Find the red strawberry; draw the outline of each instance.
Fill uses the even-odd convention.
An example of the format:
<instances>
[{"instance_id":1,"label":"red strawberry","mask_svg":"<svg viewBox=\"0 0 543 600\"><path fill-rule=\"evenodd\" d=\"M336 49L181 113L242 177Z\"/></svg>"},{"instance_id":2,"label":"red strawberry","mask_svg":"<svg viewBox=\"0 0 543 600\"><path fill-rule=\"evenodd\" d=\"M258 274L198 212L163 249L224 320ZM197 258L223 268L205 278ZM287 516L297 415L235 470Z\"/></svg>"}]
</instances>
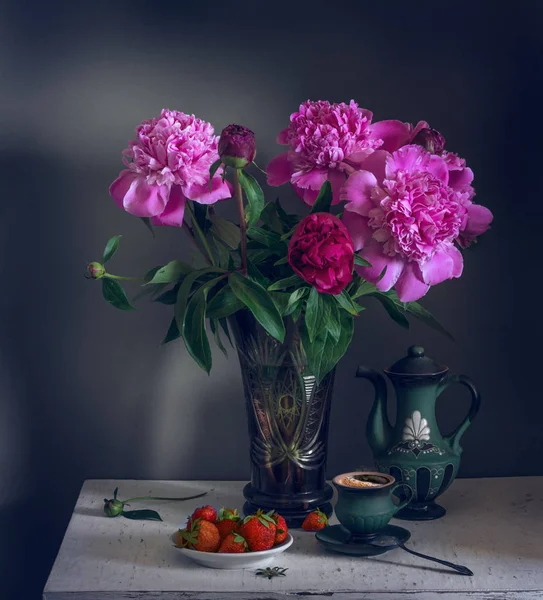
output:
<instances>
[{"instance_id":1,"label":"red strawberry","mask_svg":"<svg viewBox=\"0 0 543 600\"><path fill-rule=\"evenodd\" d=\"M234 533L236 529L241 521L238 511L235 509L221 508L219 512L218 519L215 523L219 531L222 540L224 540L229 534Z\"/></svg>"},{"instance_id":2,"label":"red strawberry","mask_svg":"<svg viewBox=\"0 0 543 600\"><path fill-rule=\"evenodd\" d=\"M307 531L317 531L322 529L328 525L328 519L326 515L318 509L309 514L305 519L302 524L302 528Z\"/></svg>"},{"instance_id":3,"label":"red strawberry","mask_svg":"<svg viewBox=\"0 0 543 600\"><path fill-rule=\"evenodd\" d=\"M273 547L276 533L276 525L270 513L265 513L260 508L255 514L247 516L244 520L240 528L240 532L247 542L250 551L254 552L257 551L267 550Z\"/></svg>"},{"instance_id":4,"label":"red strawberry","mask_svg":"<svg viewBox=\"0 0 543 600\"><path fill-rule=\"evenodd\" d=\"M186 547L205 552L217 552L221 543L219 532L216 526L212 523L200 518L191 521L187 529L179 530L177 536L177 545L181 547Z\"/></svg>"},{"instance_id":5,"label":"red strawberry","mask_svg":"<svg viewBox=\"0 0 543 600\"><path fill-rule=\"evenodd\" d=\"M243 537L238 534L230 533L222 541L218 551L220 553L242 553L247 552L248 546L246 541Z\"/></svg>"},{"instance_id":6,"label":"red strawberry","mask_svg":"<svg viewBox=\"0 0 543 600\"><path fill-rule=\"evenodd\" d=\"M217 511L213 506L207 505L196 509L189 518L189 521L195 521L196 519L200 519L214 523L217 519Z\"/></svg>"},{"instance_id":7,"label":"red strawberry","mask_svg":"<svg viewBox=\"0 0 543 600\"><path fill-rule=\"evenodd\" d=\"M284 518L279 514L276 511L272 516L276 524L276 533L275 538L274 545L278 545L286 540L288 533L288 527L286 522Z\"/></svg>"}]
</instances>

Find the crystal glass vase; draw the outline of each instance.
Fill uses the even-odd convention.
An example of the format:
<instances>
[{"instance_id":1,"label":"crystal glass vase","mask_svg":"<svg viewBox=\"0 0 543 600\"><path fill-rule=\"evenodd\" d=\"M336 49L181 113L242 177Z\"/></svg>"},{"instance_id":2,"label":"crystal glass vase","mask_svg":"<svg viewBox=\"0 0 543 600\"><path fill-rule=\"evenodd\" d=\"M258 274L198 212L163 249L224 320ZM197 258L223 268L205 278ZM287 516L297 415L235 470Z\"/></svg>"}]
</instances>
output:
<instances>
[{"instance_id":1,"label":"crystal glass vase","mask_svg":"<svg viewBox=\"0 0 543 600\"><path fill-rule=\"evenodd\" d=\"M284 343L278 342L265 331L248 311L240 311L229 319L236 343L241 369L248 416L251 468L251 482L244 487L245 506L243 511L247 514L261 508L268 510L274 509L284 516L289 526L299 527L306 515L318 507L329 516L332 511L330 500L334 492L325 479L330 406L335 370L331 371L319 385L309 372L297 326L291 319L286 324L287 331Z\"/></svg>"}]
</instances>

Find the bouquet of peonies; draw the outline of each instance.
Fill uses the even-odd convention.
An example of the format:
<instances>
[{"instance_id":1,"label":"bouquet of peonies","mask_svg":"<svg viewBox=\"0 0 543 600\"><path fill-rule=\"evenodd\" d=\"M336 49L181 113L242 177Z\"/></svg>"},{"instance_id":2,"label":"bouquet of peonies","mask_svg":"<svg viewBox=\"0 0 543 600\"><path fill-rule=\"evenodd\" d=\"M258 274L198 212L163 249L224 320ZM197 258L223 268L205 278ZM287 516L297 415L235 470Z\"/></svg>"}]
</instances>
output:
<instances>
[{"instance_id":1,"label":"bouquet of peonies","mask_svg":"<svg viewBox=\"0 0 543 600\"><path fill-rule=\"evenodd\" d=\"M176 259L150 270L142 279L143 292L157 302L173 306L174 316L163 343L182 337L190 355L208 373L212 363L206 323L222 351L221 331L229 339L228 317L247 309L272 338L284 342L287 320L297 323L308 369L320 382L344 354L352 338L354 320L365 307L360 302L369 297L377 299L397 323L407 328L409 314L444 332L440 324L417 302L431 286L462 275L464 250L489 228L493 216L487 208L474 203L473 172L457 154L445 150L445 138L422 120L416 126L394 120L372 123L372 113L352 101L348 104L306 101L291 115L289 124L278 136L278 143L288 148L266 166L267 182L271 187L290 183L310 212L305 218L285 213L278 200L266 202L258 181L245 169L255 164L256 146L253 132L243 126L229 125L217 137L211 124L178 111L163 110L159 117L142 122L124 154L125 168L109 188L116 205L144 220L147 226L181 227L200 251L205 263L200 268ZM105 264L118 250L120 235L108 241L102 261L89 264L86 276L102 280L104 298L120 310L134 309L118 280L130 279L106 272ZM229 199L237 204L239 224L217 215L214 204Z\"/></svg>"}]
</instances>

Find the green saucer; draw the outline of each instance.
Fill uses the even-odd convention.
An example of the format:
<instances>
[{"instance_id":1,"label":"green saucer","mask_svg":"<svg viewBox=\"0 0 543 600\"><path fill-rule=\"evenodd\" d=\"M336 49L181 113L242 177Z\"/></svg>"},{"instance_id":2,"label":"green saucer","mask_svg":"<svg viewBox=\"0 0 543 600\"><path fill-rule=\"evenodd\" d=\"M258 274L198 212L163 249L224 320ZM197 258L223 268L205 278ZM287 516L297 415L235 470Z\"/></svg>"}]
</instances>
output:
<instances>
[{"instance_id":1,"label":"green saucer","mask_svg":"<svg viewBox=\"0 0 543 600\"><path fill-rule=\"evenodd\" d=\"M328 526L316 533L316 539L328 549L337 552L358 556L373 556L382 554L393 548L389 547L379 547L367 542L370 540L373 542L378 540L381 536L394 537L400 543L405 543L410 537L410 531L398 526L388 525L379 532L373 536L354 536L345 528L340 524L336 525Z\"/></svg>"}]
</instances>

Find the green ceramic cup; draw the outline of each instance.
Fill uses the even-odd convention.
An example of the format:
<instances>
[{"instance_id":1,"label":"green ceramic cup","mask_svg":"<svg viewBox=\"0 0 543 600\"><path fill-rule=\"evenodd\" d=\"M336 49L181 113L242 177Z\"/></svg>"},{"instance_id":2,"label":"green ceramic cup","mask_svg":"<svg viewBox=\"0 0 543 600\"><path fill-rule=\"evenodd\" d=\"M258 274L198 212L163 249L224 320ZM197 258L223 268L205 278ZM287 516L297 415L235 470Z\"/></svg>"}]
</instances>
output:
<instances>
[{"instance_id":1,"label":"green ceramic cup","mask_svg":"<svg viewBox=\"0 0 543 600\"><path fill-rule=\"evenodd\" d=\"M332 482L338 493L337 501L334 509L339 522L354 535L365 536L373 536L386 526L394 515L411 501L414 492L409 486L400 482L396 483L395 477L380 472L362 471L340 474L333 478ZM401 486L406 487L407 498L398 504L394 503L392 497L394 491Z\"/></svg>"}]
</instances>

